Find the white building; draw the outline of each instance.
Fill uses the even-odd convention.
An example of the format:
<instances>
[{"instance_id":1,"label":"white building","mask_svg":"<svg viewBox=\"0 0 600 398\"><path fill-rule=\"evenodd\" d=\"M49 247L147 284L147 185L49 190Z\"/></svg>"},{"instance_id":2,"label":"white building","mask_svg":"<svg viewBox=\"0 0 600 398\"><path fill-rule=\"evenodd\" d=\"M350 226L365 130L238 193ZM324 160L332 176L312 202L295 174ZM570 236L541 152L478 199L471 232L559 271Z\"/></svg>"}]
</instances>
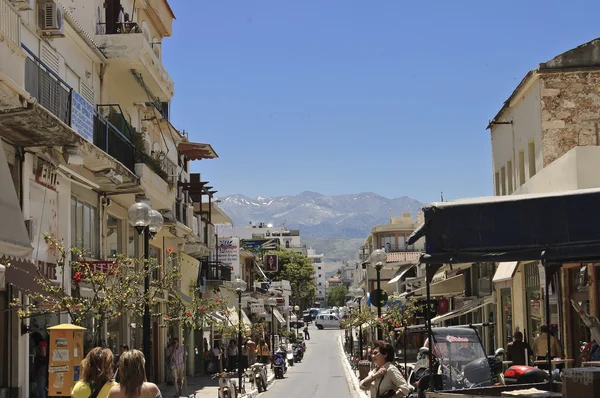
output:
<instances>
[{"instance_id":1,"label":"white building","mask_svg":"<svg viewBox=\"0 0 600 398\"><path fill-rule=\"evenodd\" d=\"M301 243L300 230L290 230L283 226L274 226L271 224L263 223L253 224L251 223L248 226L242 227L227 226L229 225L218 226L217 231L219 238L234 237L245 240L249 240L276 239L281 246L287 249L290 249L303 254L307 255L306 247Z\"/></svg>"},{"instance_id":2,"label":"white building","mask_svg":"<svg viewBox=\"0 0 600 398\"><path fill-rule=\"evenodd\" d=\"M315 270L315 278L316 286L317 290L316 301L320 305L324 305L326 300L326 275L325 271L323 267L324 254L317 254L315 250L310 247L307 251L307 256L311 261Z\"/></svg>"}]
</instances>

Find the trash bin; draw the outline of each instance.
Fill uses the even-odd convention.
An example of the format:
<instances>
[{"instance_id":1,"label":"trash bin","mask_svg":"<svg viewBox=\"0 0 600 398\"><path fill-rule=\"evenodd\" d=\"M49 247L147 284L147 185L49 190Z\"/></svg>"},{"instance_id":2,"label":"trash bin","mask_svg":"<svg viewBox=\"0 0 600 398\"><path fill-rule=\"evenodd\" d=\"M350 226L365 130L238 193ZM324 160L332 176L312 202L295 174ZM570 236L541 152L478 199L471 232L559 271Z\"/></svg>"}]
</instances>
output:
<instances>
[{"instance_id":1,"label":"trash bin","mask_svg":"<svg viewBox=\"0 0 600 398\"><path fill-rule=\"evenodd\" d=\"M362 380L367 377L371 369L371 362L367 360L362 360L358 362L359 380Z\"/></svg>"}]
</instances>

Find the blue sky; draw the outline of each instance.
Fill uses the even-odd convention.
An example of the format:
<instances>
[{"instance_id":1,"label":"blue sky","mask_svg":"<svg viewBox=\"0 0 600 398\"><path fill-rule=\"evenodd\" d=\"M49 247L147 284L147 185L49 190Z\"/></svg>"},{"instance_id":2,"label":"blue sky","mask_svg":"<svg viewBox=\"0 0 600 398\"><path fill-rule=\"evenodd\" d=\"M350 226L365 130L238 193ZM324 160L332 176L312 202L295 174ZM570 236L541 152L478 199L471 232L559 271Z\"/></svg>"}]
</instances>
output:
<instances>
[{"instance_id":1,"label":"blue sky","mask_svg":"<svg viewBox=\"0 0 600 398\"><path fill-rule=\"evenodd\" d=\"M491 151L489 133L484 128L526 72L562 52L599 36L600 3L589 1L517 1L503 1L305 0L170 0L177 18L172 37L163 41L164 62L175 82L175 96L172 106L172 123L190 133L190 140L211 143L221 158L193 163L192 169L211 182L221 195L239 193L254 196L292 195L306 190L335 194L371 191L387 197L409 196L424 202L437 201L442 190L446 199L492 194Z\"/></svg>"}]
</instances>

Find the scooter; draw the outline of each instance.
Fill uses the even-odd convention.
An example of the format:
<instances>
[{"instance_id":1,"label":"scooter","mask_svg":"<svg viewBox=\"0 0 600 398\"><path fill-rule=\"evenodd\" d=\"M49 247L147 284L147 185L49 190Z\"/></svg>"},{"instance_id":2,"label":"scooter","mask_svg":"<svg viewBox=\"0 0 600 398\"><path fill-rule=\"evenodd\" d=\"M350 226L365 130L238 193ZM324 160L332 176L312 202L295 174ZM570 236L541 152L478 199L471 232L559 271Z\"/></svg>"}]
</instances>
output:
<instances>
[{"instance_id":1,"label":"scooter","mask_svg":"<svg viewBox=\"0 0 600 398\"><path fill-rule=\"evenodd\" d=\"M539 383L547 381L549 376L547 372L541 369L529 366L519 365L513 365L504 372L504 378L506 385Z\"/></svg>"},{"instance_id":2,"label":"scooter","mask_svg":"<svg viewBox=\"0 0 600 398\"><path fill-rule=\"evenodd\" d=\"M287 370L286 362L281 352L277 352L274 356L273 363L274 372L276 380L277 379L283 379L285 374Z\"/></svg>"},{"instance_id":3,"label":"scooter","mask_svg":"<svg viewBox=\"0 0 600 398\"><path fill-rule=\"evenodd\" d=\"M260 363L256 363L250 366L250 371L252 372L253 376L254 383L257 388L259 393L267 391L267 369L266 365Z\"/></svg>"},{"instance_id":4,"label":"scooter","mask_svg":"<svg viewBox=\"0 0 600 398\"><path fill-rule=\"evenodd\" d=\"M235 380L236 373L232 372L223 372L215 374L212 378L219 377L219 398L237 398L237 384Z\"/></svg>"},{"instance_id":5,"label":"scooter","mask_svg":"<svg viewBox=\"0 0 600 398\"><path fill-rule=\"evenodd\" d=\"M302 349L299 345L295 345L293 349L294 354L294 361L297 362L301 362L303 358L303 354Z\"/></svg>"}]
</instances>

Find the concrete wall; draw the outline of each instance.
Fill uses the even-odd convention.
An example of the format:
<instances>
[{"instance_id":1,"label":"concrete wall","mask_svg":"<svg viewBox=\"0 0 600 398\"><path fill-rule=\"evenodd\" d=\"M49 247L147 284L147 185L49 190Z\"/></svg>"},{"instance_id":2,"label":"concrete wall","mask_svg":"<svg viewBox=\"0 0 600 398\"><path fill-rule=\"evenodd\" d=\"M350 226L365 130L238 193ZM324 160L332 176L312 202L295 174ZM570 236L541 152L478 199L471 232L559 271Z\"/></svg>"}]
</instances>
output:
<instances>
[{"instance_id":1,"label":"concrete wall","mask_svg":"<svg viewBox=\"0 0 600 398\"><path fill-rule=\"evenodd\" d=\"M492 158L493 164L493 178L496 195L509 194L531 177L530 168L530 162L534 162L536 171L542 168L542 160L539 155L542 143L540 100L540 84L537 80L530 83L519 96L512 101L510 105L503 113L501 122L512 122L512 124L496 124L491 127ZM495 178L502 178L502 168L504 168L504 191L502 190L503 184L501 179L497 184ZM530 142L535 150L535 158L529 155ZM520 177L521 162L525 172L525 178ZM512 190L509 189L512 184Z\"/></svg>"},{"instance_id":2,"label":"concrete wall","mask_svg":"<svg viewBox=\"0 0 600 398\"><path fill-rule=\"evenodd\" d=\"M588 120L597 119L600 113L600 93L597 88L600 84L600 72L575 72L573 73L554 73L542 75L540 79L542 91L541 112L542 112L543 166L547 166L576 146L599 145L595 124Z\"/></svg>"}]
</instances>

